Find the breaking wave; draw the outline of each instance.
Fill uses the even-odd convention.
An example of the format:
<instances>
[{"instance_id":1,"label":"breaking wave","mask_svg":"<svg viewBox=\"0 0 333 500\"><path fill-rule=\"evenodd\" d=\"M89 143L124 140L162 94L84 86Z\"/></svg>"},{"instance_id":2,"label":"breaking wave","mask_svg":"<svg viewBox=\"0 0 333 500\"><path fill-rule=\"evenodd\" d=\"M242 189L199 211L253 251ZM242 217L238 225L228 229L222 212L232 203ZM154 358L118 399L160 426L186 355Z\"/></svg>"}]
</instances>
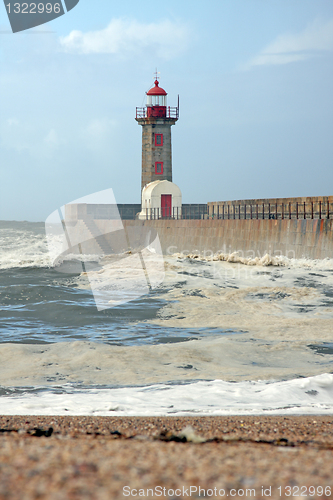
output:
<instances>
[{"instance_id":1,"label":"breaking wave","mask_svg":"<svg viewBox=\"0 0 333 500\"><path fill-rule=\"evenodd\" d=\"M238 263L250 266L262 266L266 267L270 266L279 267L287 267L292 268L301 267L311 269L333 270L333 259L325 258L327 259L311 259L303 258L299 259L289 258L283 255L273 256L267 253L262 256L252 257L247 257L243 255L243 252L238 251L230 253L217 253L213 255L206 255L198 253L187 253L189 254L177 253L173 254L172 256L179 259L186 259L199 260L207 262L211 262L222 261L232 263Z\"/></svg>"}]
</instances>

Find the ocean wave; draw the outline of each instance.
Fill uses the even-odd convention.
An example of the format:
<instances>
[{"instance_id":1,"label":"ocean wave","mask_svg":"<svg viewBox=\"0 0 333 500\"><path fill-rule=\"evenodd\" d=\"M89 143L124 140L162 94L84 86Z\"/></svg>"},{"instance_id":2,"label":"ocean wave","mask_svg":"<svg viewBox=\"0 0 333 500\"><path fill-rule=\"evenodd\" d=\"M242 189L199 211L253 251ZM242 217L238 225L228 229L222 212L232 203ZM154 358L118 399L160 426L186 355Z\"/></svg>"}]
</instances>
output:
<instances>
[{"instance_id":1,"label":"ocean wave","mask_svg":"<svg viewBox=\"0 0 333 500\"><path fill-rule=\"evenodd\" d=\"M277 267L302 268L324 270L333 270L333 259L326 258L324 259L311 259L303 258L299 259L289 258L283 255L273 256L267 253L262 256L252 257L243 256L244 252L238 252L236 251L231 253L218 253L206 256L204 254L196 253L187 253L189 254L176 253L171 256L180 259L189 259L207 262L223 261L231 263L238 263L250 266L262 266L266 267L271 266Z\"/></svg>"},{"instance_id":2,"label":"ocean wave","mask_svg":"<svg viewBox=\"0 0 333 500\"><path fill-rule=\"evenodd\" d=\"M202 333L193 329L192 339L188 336L183 342L133 345L113 345L100 342L82 341L35 344L11 343L0 344L0 386L50 386L68 383L81 383L85 385L101 385L128 386L185 381L222 379L228 381L271 380L291 379L300 376L314 376L330 370L332 355L319 356L322 340L313 338L311 346L308 341L297 340L286 343L283 339L276 340L254 339L247 333L226 332L222 335L214 332ZM170 328L164 335L172 335Z\"/></svg>"},{"instance_id":3,"label":"ocean wave","mask_svg":"<svg viewBox=\"0 0 333 500\"><path fill-rule=\"evenodd\" d=\"M97 262L101 259L101 255L89 254L66 254L62 253L62 248L63 242L62 237L53 237L53 252L50 252L47 242L45 234L37 234L29 230L22 231L6 229L0 232L0 269L29 268L59 268L65 261Z\"/></svg>"},{"instance_id":4,"label":"ocean wave","mask_svg":"<svg viewBox=\"0 0 333 500\"><path fill-rule=\"evenodd\" d=\"M6 395L0 396L2 415L83 415L106 416L157 416L208 415L212 416L227 415L263 415L322 414L333 415L333 374L325 373L312 377L282 381L255 381L232 383L221 380L203 381L184 384L158 384L140 387L102 388L78 388L66 383L61 390L37 387L35 393L30 390L23 392L16 389L3 391Z\"/></svg>"}]
</instances>

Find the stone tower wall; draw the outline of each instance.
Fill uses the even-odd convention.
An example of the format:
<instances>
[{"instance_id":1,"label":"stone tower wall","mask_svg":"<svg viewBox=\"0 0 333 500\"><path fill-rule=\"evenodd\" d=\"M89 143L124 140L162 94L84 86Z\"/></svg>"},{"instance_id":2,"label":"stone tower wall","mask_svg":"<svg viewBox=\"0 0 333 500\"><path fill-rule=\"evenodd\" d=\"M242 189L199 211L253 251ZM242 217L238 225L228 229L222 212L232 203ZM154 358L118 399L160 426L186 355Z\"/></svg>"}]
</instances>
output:
<instances>
[{"instance_id":1,"label":"stone tower wall","mask_svg":"<svg viewBox=\"0 0 333 500\"><path fill-rule=\"evenodd\" d=\"M140 125L142 125L142 175L141 192L146 184L158 180L167 180L172 182L172 154L171 131L171 127L175 122L175 120L159 118L161 119L152 119L138 120ZM155 134L163 134L163 146L155 146ZM163 162L163 174L155 174L155 162Z\"/></svg>"}]
</instances>

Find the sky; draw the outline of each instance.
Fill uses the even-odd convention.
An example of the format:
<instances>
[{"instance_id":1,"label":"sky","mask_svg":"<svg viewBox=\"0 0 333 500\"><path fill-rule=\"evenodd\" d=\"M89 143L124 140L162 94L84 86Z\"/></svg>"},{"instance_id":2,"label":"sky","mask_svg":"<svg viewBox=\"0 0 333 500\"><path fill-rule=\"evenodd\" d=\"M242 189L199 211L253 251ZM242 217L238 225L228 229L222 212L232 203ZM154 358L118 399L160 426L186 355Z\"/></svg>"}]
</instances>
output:
<instances>
[{"instance_id":1,"label":"sky","mask_svg":"<svg viewBox=\"0 0 333 500\"><path fill-rule=\"evenodd\" d=\"M178 93L180 97L180 118L172 130L173 158L173 180L181 189L184 203L260 198L333 195L333 0L166 0L157 4L144 0L80 0L77 6L64 15L40 27L12 34L4 5L0 4L0 220L43 221L60 206L95 192L111 188L118 203L140 203L141 187L141 128L135 120L135 108L145 104L146 93L153 84L156 68L159 73L160 85L168 92L168 105L176 107Z\"/></svg>"}]
</instances>

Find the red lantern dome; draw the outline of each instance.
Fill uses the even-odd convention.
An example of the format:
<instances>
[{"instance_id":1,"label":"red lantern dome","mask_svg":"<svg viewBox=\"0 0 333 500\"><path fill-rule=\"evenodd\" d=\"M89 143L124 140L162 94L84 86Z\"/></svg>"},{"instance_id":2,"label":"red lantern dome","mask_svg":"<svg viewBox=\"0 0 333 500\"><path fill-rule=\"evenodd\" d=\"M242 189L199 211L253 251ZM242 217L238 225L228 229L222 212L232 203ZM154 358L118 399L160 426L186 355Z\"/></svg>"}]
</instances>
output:
<instances>
[{"instance_id":1,"label":"red lantern dome","mask_svg":"<svg viewBox=\"0 0 333 500\"><path fill-rule=\"evenodd\" d=\"M147 92L147 95L152 96L161 95L166 96L167 94L165 90L163 88L159 87L159 83L157 79L156 79L154 83L155 83L155 87L154 87Z\"/></svg>"}]
</instances>

